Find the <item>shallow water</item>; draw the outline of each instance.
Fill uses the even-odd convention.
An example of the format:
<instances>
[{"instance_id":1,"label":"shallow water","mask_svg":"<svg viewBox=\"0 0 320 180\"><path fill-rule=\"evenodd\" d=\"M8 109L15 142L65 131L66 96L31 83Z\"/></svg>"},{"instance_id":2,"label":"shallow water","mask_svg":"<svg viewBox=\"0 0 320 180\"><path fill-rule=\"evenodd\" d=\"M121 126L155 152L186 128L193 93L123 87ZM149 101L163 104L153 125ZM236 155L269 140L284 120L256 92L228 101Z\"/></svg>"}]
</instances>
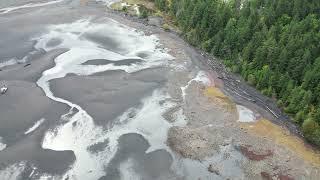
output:
<instances>
[{"instance_id":1,"label":"shallow water","mask_svg":"<svg viewBox=\"0 0 320 180\"><path fill-rule=\"evenodd\" d=\"M243 106L239 105L237 105L237 109L239 116L239 117L238 121L241 122L254 122L256 119L253 112L249 109Z\"/></svg>"},{"instance_id":2,"label":"shallow water","mask_svg":"<svg viewBox=\"0 0 320 180\"><path fill-rule=\"evenodd\" d=\"M166 63L166 61L173 58L164 52L157 48L158 44L158 40L153 36L146 36L132 29L110 19L108 19L102 24L91 23L90 20L81 20L71 24L67 24L57 25L49 27L49 33L42 36L37 40L36 48L39 49L51 50L55 48L66 48L71 49L55 59L56 66L45 71L37 83L44 91L48 97L56 101L64 103L79 111L71 117L66 124L59 127L53 132L48 132L45 137L42 147L46 149L59 150L72 150L76 156L76 161L71 170L64 177L73 177L79 179L96 179L104 175L104 166L107 165L117 148L117 139L122 135L131 132L136 132L144 128L149 137L147 139L152 146L148 149L154 150L164 148L159 144L164 144L166 137L166 129L169 127L164 124L157 124L157 121L145 121L150 119L148 112L140 116L136 115L142 127L129 123L121 127L115 127L108 129L104 129L95 125L92 117L80 106L69 101L55 96L50 89L50 81L54 79L61 78L70 73L82 76L112 70L124 70L129 73ZM113 64L101 65L83 65L86 61L95 59L106 59L114 61L121 61L127 59L142 59L143 63L117 66ZM119 46L109 50L100 47L98 43L85 38L82 38L84 34L93 34L96 33L105 36ZM101 152L97 155L92 154L86 149L91 145L105 139L109 140L108 150ZM161 108L155 104L153 118L161 116ZM57 45L48 47L47 44L53 39L61 39ZM150 131L150 127L156 126L166 128L162 131ZM155 98L160 98L160 100L152 99L152 102L157 103L164 98L156 93ZM146 55L142 58L138 55L142 53ZM118 129L115 135L113 128ZM148 108L153 107L149 103ZM157 134L154 138L152 134ZM148 126L147 122L151 125Z\"/></svg>"}]
</instances>

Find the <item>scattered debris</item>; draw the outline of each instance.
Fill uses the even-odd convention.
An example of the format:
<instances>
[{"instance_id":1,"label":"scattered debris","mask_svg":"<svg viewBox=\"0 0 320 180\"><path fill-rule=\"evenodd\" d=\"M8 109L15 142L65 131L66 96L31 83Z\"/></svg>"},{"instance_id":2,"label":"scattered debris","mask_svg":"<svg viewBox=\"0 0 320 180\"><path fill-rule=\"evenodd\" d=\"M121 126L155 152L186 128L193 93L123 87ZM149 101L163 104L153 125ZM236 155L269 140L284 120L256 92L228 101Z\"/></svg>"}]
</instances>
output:
<instances>
[{"instance_id":1,"label":"scattered debris","mask_svg":"<svg viewBox=\"0 0 320 180\"><path fill-rule=\"evenodd\" d=\"M212 173L215 173L216 175L220 175L220 173L219 169L211 164L210 164L208 168L208 171Z\"/></svg>"},{"instance_id":2,"label":"scattered debris","mask_svg":"<svg viewBox=\"0 0 320 180\"><path fill-rule=\"evenodd\" d=\"M256 101L257 100L251 99L250 100L250 101L255 103Z\"/></svg>"},{"instance_id":3,"label":"scattered debris","mask_svg":"<svg viewBox=\"0 0 320 180\"><path fill-rule=\"evenodd\" d=\"M266 172L262 172L260 173L263 180L271 180L275 179L280 180L294 180L294 178L289 175L286 174L286 175L279 173L281 174L275 174L271 175L271 174Z\"/></svg>"},{"instance_id":4,"label":"scattered debris","mask_svg":"<svg viewBox=\"0 0 320 180\"><path fill-rule=\"evenodd\" d=\"M278 177L278 179L283 180L294 180L294 178L289 175L279 174Z\"/></svg>"},{"instance_id":5,"label":"scattered debris","mask_svg":"<svg viewBox=\"0 0 320 180\"><path fill-rule=\"evenodd\" d=\"M0 93L3 94L5 94L6 93L8 89L6 85L3 85L0 89Z\"/></svg>"},{"instance_id":6,"label":"scattered debris","mask_svg":"<svg viewBox=\"0 0 320 180\"><path fill-rule=\"evenodd\" d=\"M272 180L272 176L268 173L266 172L262 172L260 173L263 180Z\"/></svg>"},{"instance_id":7,"label":"scattered debris","mask_svg":"<svg viewBox=\"0 0 320 180\"><path fill-rule=\"evenodd\" d=\"M132 119L133 118L136 116L136 112L135 111L131 111L128 115L128 118Z\"/></svg>"},{"instance_id":8,"label":"scattered debris","mask_svg":"<svg viewBox=\"0 0 320 180\"><path fill-rule=\"evenodd\" d=\"M32 65L30 64L32 63L28 63L23 66L25 67Z\"/></svg>"},{"instance_id":9,"label":"scattered debris","mask_svg":"<svg viewBox=\"0 0 320 180\"><path fill-rule=\"evenodd\" d=\"M175 151L179 153L182 157L196 160L200 160L206 158L204 157L209 157L216 153L219 149L218 141L217 139L221 137L219 136L214 136L216 137L210 136L209 132L200 128L180 127L176 127L176 126L169 129L167 141L168 145Z\"/></svg>"}]
</instances>

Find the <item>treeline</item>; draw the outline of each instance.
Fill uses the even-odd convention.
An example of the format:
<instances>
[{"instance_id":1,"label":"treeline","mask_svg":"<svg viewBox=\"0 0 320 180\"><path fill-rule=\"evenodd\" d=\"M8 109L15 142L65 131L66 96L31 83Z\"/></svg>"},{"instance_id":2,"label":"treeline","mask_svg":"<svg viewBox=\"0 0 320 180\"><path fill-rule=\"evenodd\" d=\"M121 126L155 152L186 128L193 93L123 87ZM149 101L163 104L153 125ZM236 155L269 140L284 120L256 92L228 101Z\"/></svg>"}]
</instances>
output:
<instances>
[{"instance_id":1,"label":"treeline","mask_svg":"<svg viewBox=\"0 0 320 180\"><path fill-rule=\"evenodd\" d=\"M288 114L292 116L296 123L300 125L305 136L308 140L315 144L320 145L320 0L154 0L157 6L160 10L165 11L172 16L183 33L187 41L193 45L201 48L224 60L224 62L233 72L240 73L249 83L257 88L264 94L277 100L277 104Z\"/></svg>"}]
</instances>

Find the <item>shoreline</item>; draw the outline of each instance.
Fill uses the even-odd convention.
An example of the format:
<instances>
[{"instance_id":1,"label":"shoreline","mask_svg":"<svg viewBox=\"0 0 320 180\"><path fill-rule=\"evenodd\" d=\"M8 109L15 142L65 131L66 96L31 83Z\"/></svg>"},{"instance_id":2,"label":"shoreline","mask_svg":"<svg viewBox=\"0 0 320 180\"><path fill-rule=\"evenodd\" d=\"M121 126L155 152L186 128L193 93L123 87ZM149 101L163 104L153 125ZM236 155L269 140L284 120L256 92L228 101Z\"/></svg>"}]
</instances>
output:
<instances>
[{"instance_id":1,"label":"shoreline","mask_svg":"<svg viewBox=\"0 0 320 180\"><path fill-rule=\"evenodd\" d=\"M201 146L200 144L213 142L218 140L221 145L226 143L237 149L247 158L254 157L262 158L262 161L250 160L248 166L253 163L257 163L266 168L269 173L273 172L273 165L276 164L284 168L277 176L300 177L307 175L301 171L297 172L289 170L294 167L311 168L311 174L308 175L314 177L313 173L319 171L312 168L319 166L310 161L315 158L318 163L318 150L307 143L298 132L291 122L287 122L279 119L284 115L278 115L279 109L274 110L274 102L270 99L262 95L237 76L228 72L219 60L190 45L178 34L174 32L167 32L161 28L156 26L147 24L146 20L142 20L136 17L126 16L124 13L107 9L106 16L110 17L127 25L142 31L146 34L154 34L158 36L162 45L170 50L168 54L180 56L180 52L175 50L182 49L192 62L195 65L201 70L208 72L215 83L218 81L216 87L235 103L247 107L260 115L270 121L271 125L276 127L276 133L284 133L285 140L292 141L299 146L298 150L293 149L289 146L279 144L278 140L273 138L270 134L260 135L241 126L247 123L233 122L220 122L220 125L226 129L231 128L235 132L220 132L224 134L232 133L228 135L243 137L247 139L240 140L239 138L232 139L232 143L228 142L224 142L218 139L213 139L207 138L220 133L209 131L212 126L207 120L198 123L197 121L201 120L202 115L197 113L192 113L195 111L202 112L201 108L209 109L204 114L214 109L211 107L212 103L207 101L203 95L198 96L203 93L206 88L202 86L196 85L200 91L194 89L193 85L190 87L193 94L198 94L197 96L204 104L199 103L197 98L192 104L197 103L203 105L200 109L195 106L188 110L183 107L182 108L186 116L189 120L185 130L181 129L182 134L178 134L176 130L169 136L179 138L197 133L200 137L189 137L192 138L184 141L197 141L203 137L206 141L199 144L200 148L204 148L210 151L210 147ZM181 143L183 147L175 147L175 152L179 154L180 149L188 151L186 155L197 159L197 155L192 154L192 152L199 152L188 148L188 144ZM255 103L235 94L238 93L249 93L245 95L250 95L253 91L253 98L265 101L260 104ZM205 133L201 133L196 130L198 125L203 126ZM277 111L278 118L262 105L266 105L272 111ZM236 93L227 89L231 86L238 86ZM214 66L207 67L207 62L213 59ZM185 142L178 139L173 139L173 142ZM256 176L260 172L254 172L254 178L259 178ZM178 43L182 47L176 47L174 43ZM228 78L218 78L221 74ZM261 170L261 176L267 172ZM202 152L198 157L205 157ZM208 114L209 117L215 117L211 114ZM252 128L249 122L248 127ZM170 49L170 45L175 47ZM286 135L288 129L290 133ZM206 150L203 150L204 154L206 154ZM252 168L258 167L253 165ZM258 121L264 122L262 119ZM207 133L211 134L209 137Z\"/></svg>"},{"instance_id":2,"label":"shoreline","mask_svg":"<svg viewBox=\"0 0 320 180\"><path fill-rule=\"evenodd\" d=\"M37 139L27 140L41 145L41 149L68 150L73 153L71 160L64 164L70 164L70 169L66 168L58 174L67 178L74 176L81 178L97 177L106 174L99 179L108 179L119 176L125 172L136 177L157 177L164 180L167 175L175 179L261 179L265 177L295 179L307 179L320 176L320 153L316 154L313 148L305 146L302 139L297 135L290 132L281 122L277 124L272 121L277 121L268 109L261 105L270 103L267 98L263 97L235 75L228 72L219 60L190 45L175 31L168 32L159 25L153 25L138 17L126 16L120 12L109 10L101 3L85 0L89 2L66 11L74 13L68 21L56 22L63 23L67 28L55 37L48 37L49 41L62 38L64 42L71 41L63 34L70 34L69 29L75 27L73 31L79 40L93 42L100 48L120 54L127 52L140 56L147 64L141 64L134 59L121 58L118 62L119 67L102 69L97 65L106 66L113 62L110 53L96 56L95 46L86 46L80 51L69 51L55 58L54 54L64 50L43 52L38 61L34 60L29 66L15 65L0 73L6 75L4 79L20 79L27 82L37 89L32 100L27 99L30 93L24 88L20 99L30 102L48 102L44 113L39 109L17 107L13 115L21 116L25 110L30 109L33 121L21 129L23 140L37 134ZM44 96L45 88L35 83L40 72L47 71L56 67L64 72L64 77L47 79L49 90L54 95ZM23 102L12 96L17 88L9 84L9 92L2 98L10 98L8 102ZM44 19L57 16L65 6L60 6L45 14ZM88 66L93 67L81 75L83 71L69 70L79 63L81 67ZM9 145L1 154L2 158L6 159L8 153L16 148ZM254 103L241 95L260 98L262 102ZM33 131L26 134L42 118L47 119ZM132 63L137 65L135 70L127 71L120 66L131 66ZM65 66L55 59L65 60L70 59L72 63ZM37 13L25 20L32 20L32 26L36 23ZM82 44L77 41L69 46L75 49ZM17 143L21 150L31 143ZM127 168L138 169L137 172L126 172ZM159 51L166 56L152 56ZM131 29L135 38L130 40ZM58 161L51 166L60 167ZM63 99L63 104L54 98ZM41 160L49 163L44 156ZM6 118L11 121L13 116ZM207 63L214 62L213 66ZM72 57L68 53L74 53ZM44 114L48 117L39 116ZM70 110L70 106L75 108Z\"/></svg>"},{"instance_id":3,"label":"shoreline","mask_svg":"<svg viewBox=\"0 0 320 180\"><path fill-rule=\"evenodd\" d=\"M250 85L238 74L233 73L228 71L223 63L215 57L204 51L200 49L189 44L178 32L174 31L166 31L161 27L149 24L147 19L142 19L138 17L127 14L123 12L107 8L107 12L110 14L114 14L121 17L133 22L137 23L141 23L147 27L151 27L157 31L167 32L171 36L176 36L172 38L179 38L189 49L191 55L196 54L200 60L192 61L199 67L217 75L216 80L218 79L223 84L218 87L234 101L239 104L246 106L258 112L263 116L267 118L274 124L281 127L289 130L293 134L303 141L303 142L314 150L320 150L319 147L307 141L303 136L301 130L292 120L292 119L279 108L277 106L275 101L269 97L263 95L254 87ZM232 86L237 86L233 89ZM150 33L143 31L147 34Z\"/></svg>"}]
</instances>

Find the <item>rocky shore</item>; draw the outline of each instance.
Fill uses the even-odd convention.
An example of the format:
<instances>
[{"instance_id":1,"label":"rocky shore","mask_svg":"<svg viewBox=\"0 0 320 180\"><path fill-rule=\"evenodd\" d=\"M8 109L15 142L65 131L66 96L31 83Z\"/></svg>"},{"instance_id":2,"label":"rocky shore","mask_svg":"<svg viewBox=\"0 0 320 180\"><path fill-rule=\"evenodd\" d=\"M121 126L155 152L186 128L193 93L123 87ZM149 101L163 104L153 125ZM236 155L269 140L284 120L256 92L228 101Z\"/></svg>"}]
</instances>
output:
<instances>
[{"instance_id":1,"label":"rocky shore","mask_svg":"<svg viewBox=\"0 0 320 180\"><path fill-rule=\"evenodd\" d=\"M165 48L170 49L170 54L175 57L175 63L182 65L178 70L169 74L168 91L179 102L179 106L165 114L171 122L175 121L175 115L181 107L187 125L173 127L169 130L167 144L182 158L194 159L205 165L208 171L223 178L240 179L315 179L319 176L320 158L319 152L307 146L299 136L299 132L289 119L278 110L274 102L265 97L249 86L239 77L228 72L219 61L185 43L176 32L167 32L154 24L148 25L148 21L143 20L116 12L107 11L107 14L149 34L156 34ZM187 73L200 71L205 71L211 84L205 84L195 81L191 83L186 91L185 99L181 96L180 88L186 85L194 77L188 77ZM253 112L255 117L254 122L248 123L238 122L239 114L236 107L237 103L245 106ZM232 174L226 175L216 165L230 160L238 166L240 178L235 178ZM270 129L270 132L256 133L261 129ZM223 156L222 160L218 161L211 159L219 156ZM274 134L280 135L284 134L280 142ZM261 122L270 122L261 126Z\"/></svg>"}]
</instances>

